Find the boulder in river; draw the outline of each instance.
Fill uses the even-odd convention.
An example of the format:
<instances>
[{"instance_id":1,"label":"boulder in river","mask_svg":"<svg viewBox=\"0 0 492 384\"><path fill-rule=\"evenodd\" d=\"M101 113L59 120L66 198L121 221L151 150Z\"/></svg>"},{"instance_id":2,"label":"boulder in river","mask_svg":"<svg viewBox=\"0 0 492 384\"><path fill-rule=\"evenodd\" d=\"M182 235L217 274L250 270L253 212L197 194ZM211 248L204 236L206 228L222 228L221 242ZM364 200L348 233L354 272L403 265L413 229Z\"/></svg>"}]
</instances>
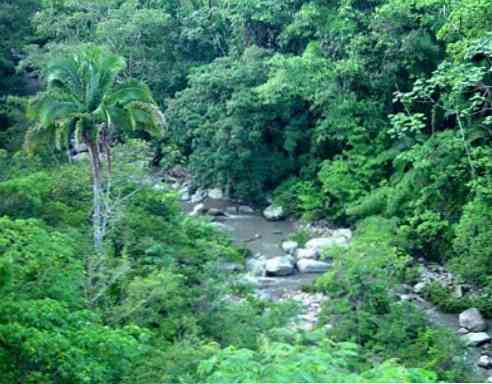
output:
<instances>
[{"instance_id":1,"label":"boulder in river","mask_svg":"<svg viewBox=\"0 0 492 384\"><path fill-rule=\"evenodd\" d=\"M235 206L229 206L225 208L226 213L231 215L235 215L238 214L238 208Z\"/></svg>"},{"instance_id":2,"label":"boulder in river","mask_svg":"<svg viewBox=\"0 0 492 384\"><path fill-rule=\"evenodd\" d=\"M284 209L280 206L271 205L265 209L263 213L264 217L268 220L273 221L283 220L281 219L285 218L285 213Z\"/></svg>"},{"instance_id":3,"label":"boulder in river","mask_svg":"<svg viewBox=\"0 0 492 384\"><path fill-rule=\"evenodd\" d=\"M295 273L295 267L294 262L292 257L288 256L283 256L281 257L277 257L267 260L265 265L266 269L266 276L287 276L291 275Z\"/></svg>"},{"instance_id":4,"label":"boulder in river","mask_svg":"<svg viewBox=\"0 0 492 384\"><path fill-rule=\"evenodd\" d=\"M318 257L318 253L315 249L311 249L303 248L297 250L296 255L298 260L305 259L315 259Z\"/></svg>"},{"instance_id":5,"label":"boulder in river","mask_svg":"<svg viewBox=\"0 0 492 384\"><path fill-rule=\"evenodd\" d=\"M240 205L237 209L237 210L240 214L251 215L255 213L255 211L252 207L245 205Z\"/></svg>"},{"instance_id":6,"label":"boulder in river","mask_svg":"<svg viewBox=\"0 0 492 384\"><path fill-rule=\"evenodd\" d=\"M487 369L491 369L492 367L492 359L490 356L486 355L482 355L479 360L478 365L483 368Z\"/></svg>"},{"instance_id":7,"label":"boulder in river","mask_svg":"<svg viewBox=\"0 0 492 384\"><path fill-rule=\"evenodd\" d=\"M290 241L284 241L281 246L282 250L288 254L292 255L295 253L299 246L297 242L288 240Z\"/></svg>"},{"instance_id":8,"label":"boulder in river","mask_svg":"<svg viewBox=\"0 0 492 384\"><path fill-rule=\"evenodd\" d=\"M479 310L475 308L471 308L459 314L459 322L460 326L469 330L473 332L480 332L486 330L487 325L481 314Z\"/></svg>"},{"instance_id":9,"label":"boulder in river","mask_svg":"<svg viewBox=\"0 0 492 384\"><path fill-rule=\"evenodd\" d=\"M473 347L479 346L492 340L490 336L487 333L483 332L478 332L474 333L469 333L461 337L467 346L475 346Z\"/></svg>"},{"instance_id":10,"label":"boulder in river","mask_svg":"<svg viewBox=\"0 0 492 384\"><path fill-rule=\"evenodd\" d=\"M207 194L210 199L216 200L220 200L224 198L224 195L221 189L219 188L212 188L214 189L209 189Z\"/></svg>"},{"instance_id":11,"label":"boulder in river","mask_svg":"<svg viewBox=\"0 0 492 384\"><path fill-rule=\"evenodd\" d=\"M328 263L311 259L302 259L297 262L297 266L298 268L301 273L323 273L329 270L331 265Z\"/></svg>"},{"instance_id":12,"label":"boulder in river","mask_svg":"<svg viewBox=\"0 0 492 384\"><path fill-rule=\"evenodd\" d=\"M246 261L246 268L249 273L254 276L265 276L266 272L266 260L261 258L251 258Z\"/></svg>"},{"instance_id":13,"label":"boulder in river","mask_svg":"<svg viewBox=\"0 0 492 384\"><path fill-rule=\"evenodd\" d=\"M206 191L198 189L191 197L191 202L194 204L203 202L207 197L208 196Z\"/></svg>"}]
</instances>

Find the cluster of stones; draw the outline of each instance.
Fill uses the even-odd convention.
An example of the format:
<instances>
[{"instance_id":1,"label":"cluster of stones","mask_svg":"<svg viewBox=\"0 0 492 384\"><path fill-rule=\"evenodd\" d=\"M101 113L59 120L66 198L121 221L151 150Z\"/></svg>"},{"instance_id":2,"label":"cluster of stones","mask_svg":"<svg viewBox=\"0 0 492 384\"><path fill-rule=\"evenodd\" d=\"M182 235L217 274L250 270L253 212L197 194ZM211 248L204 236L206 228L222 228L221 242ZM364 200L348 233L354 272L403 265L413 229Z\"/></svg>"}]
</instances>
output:
<instances>
[{"instance_id":1,"label":"cluster of stones","mask_svg":"<svg viewBox=\"0 0 492 384\"><path fill-rule=\"evenodd\" d=\"M431 283L437 283L453 292L453 295L457 298L462 298L467 291L471 289L471 287L464 284L460 284L453 274L445 269L445 268L439 265L432 264L428 265L423 264L423 260L420 266L420 276L419 281L413 288L414 292L418 294L422 293Z\"/></svg>"},{"instance_id":2,"label":"cluster of stones","mask_svg":"<svg viewBox=\"0 0 492 384\"><path fill-rule=\"evenodd\" d=\"M326 254L330 248L337 247L347 247L351 241L352 233L349 229L332 230L329 237L315 238L308 241L303 248L300 248L298 243L294 241L286 241L281 244L281 249L287 255L267 259L260 255L250 259L247 262L247 270L255 276L280 277L293 275L297 272L304 273L323 273L330 269L329 255ZM320 260L323 255L324 259Z\"/></svg>"},{"instance_id":3,"label":"cluster of stones","mask_svg":"<svg viewBox=\"0 0 492 384\"><path fill-rule=\"evenodd\" d=\"M308 293L297 290L298 291L287 292L282 298L282 300L293 300L297 302L302 305L303 311L298 317L295 322L294 326L295 328L307 331L314 329L318 321L319 315L321 311L321 303L325 298L323 294L319 293Z\"/></svg>"},{"instance_id":4,"label":"cluster of stones","mask_svg":"<svg viewBox=\"0 0 492 384\"><path fill-rule=\"evenodd\" d=\"M492 340L488 333L484 332L487 330L487 324L478 309L474 308L470 308L459 315L459 323L461 328L458 331L466 345L472 347L483 347L489 345ZM484 351L481 355L478 364L481 368L488 369L492 369L492 353Z\"/></svg>"}]
</instances>

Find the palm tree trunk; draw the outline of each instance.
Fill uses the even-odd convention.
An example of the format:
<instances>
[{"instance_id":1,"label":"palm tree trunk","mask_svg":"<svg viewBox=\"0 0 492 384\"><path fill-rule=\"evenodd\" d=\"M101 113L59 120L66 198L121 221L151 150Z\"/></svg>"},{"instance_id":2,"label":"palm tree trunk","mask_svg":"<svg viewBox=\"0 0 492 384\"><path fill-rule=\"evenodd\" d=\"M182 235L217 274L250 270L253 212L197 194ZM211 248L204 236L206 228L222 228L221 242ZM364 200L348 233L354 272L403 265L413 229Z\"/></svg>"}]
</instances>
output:
<instances>
[{"instance_id":1,"label":"palm tree trunk","mask_svg":"<svg viewBox=\"0 0 492 384\"><path fill-rule=\"evenodd\" d=\"M87 140L86 144L88 146L91 164L93 195L93 224L94 246L95 250L98 255L102 255L104 251L103 248L103 235L104 231L103 224L103 197L102 174L100 153L96 143L92 142L91 140Z\"/></svg>"}]
</instances>

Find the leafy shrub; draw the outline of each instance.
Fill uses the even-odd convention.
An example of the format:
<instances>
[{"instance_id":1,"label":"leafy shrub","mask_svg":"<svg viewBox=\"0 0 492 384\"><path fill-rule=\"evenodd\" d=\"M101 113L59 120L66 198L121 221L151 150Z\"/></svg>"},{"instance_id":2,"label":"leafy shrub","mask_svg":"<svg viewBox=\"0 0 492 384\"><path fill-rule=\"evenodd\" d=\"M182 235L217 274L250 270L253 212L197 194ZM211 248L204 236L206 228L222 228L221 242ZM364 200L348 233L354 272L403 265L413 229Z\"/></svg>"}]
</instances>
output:
<instances>
[{"instance_id":1,"label":"leafy shrub","mask_svg":"<svg viewBox=\"0 0 492 384\"><path fill-rule=\"evenodd\" d=\"M487 282L487 278L492 275L492 205L486 200L479 198L475 198L465 206L463 215L460 221L455 228L456 236L453 242L454 250L456 256L451 260L451 267L455 271L467 281L477 285L482 286Z\"/></svg>"},{"instance_id":2,"label":"leafy shrub","mask_svg":"<svg viewBox=\"0 0 492 384\"><path fill-rule=\"evenodd\" d=\"M45 170L11 179L0 183L0 215L6 215L16 218L35 218L42 219L47 223L54 226L60 226L85 227L89 222L89 216L91 200L89 176L85 168L79 165L68 165L54 170Z\"/></svg>"},{"instance_id":3,"label":"leafy shrub","mask_svg":"<svg viewBox=\"0 0 492 384\"><path fill-rule=\"evenodd\" d=\"M303 216L306 220L314 219L320 216L323 212L324 198L319 190L313 183L294 178L291 178L286 181L276 188L273 194L273 199L275 204L284 208L287 213Z\"/></svg>"},{"instance_id":4,"label":"leafy shrub","mask_svg":"<svg viewBox=\"0 0 492 384\"><path fill-rule=\"evenodd\" d=\"M366 192L363 183L354 173L348 162L341 159L337 160L323 162L321 169L318 176L322 186L322 191L328 201L329 207L328 213L333 217L339 219L344 219L346 216L345 206L360 198Z\"/></svg>"},{"instance_id":5,"label":"leafy shrub","mask_svg":"<svg viewBox=\"0 0 492 384\"><path fill-rule=\"evenodd\" d=\"M434 381L436 377L431 371L420 369L408 369L392 361L376 364L365 370L361 367L357 346L351 343L334 343L320 333L309 336L309 342L298 340L293 343L287 343L282 340L263 339L258 351L242 348L230 347L223 349L217 349L213 357L201 363L198 371L202 381L209 383L226 382L270 382L274 383L299 382L359 382L374 381L409 382Z\"/></svg>"},{"instance_id":6,"label":"leafy shrub","mask_svg":"<svg viewBox=\"0 0 492 384\"><path fill-rule=\"evenodd\" d=\"M35 220L12 220L4 216L0 221L0 263L8 273L9 278L7 283L2 287L4 295L13 295L17 298L41 299L46 298L61 300L79 307L83 302L82 292L84 271L83 264L83 255L79 253L81 249L76 247L74 240L64 234L50 230L40 222Z\"/></svg>"},{"instance_id":7,"label":"leafy shrub","mask_svg":"<svg viewBox=\"0 0 492 384\"><path fill-rule=\"evenodd\" d=\"M323 304L321 317L325 323L333 324L328 334L338 341L352 341L364 346L364 350L368 358L375 355L384 360L395 356L413 367L425 368L436 372L441 379L462 380L467 377L467 371L460 361L455 361L455 357L463 353L456 337L448 332L433 329L419 310L412 304L405 302L399 302L395 294L396 289L401 282L408 278L407 268L410 260L393 242L397 229L394 221L378 217L371 217L362 221L357 228L354 239L348 250L326 251L327 254L333 255L333 268L316 281L317 288L332 297Z\"/></svg>"}]
</instances>

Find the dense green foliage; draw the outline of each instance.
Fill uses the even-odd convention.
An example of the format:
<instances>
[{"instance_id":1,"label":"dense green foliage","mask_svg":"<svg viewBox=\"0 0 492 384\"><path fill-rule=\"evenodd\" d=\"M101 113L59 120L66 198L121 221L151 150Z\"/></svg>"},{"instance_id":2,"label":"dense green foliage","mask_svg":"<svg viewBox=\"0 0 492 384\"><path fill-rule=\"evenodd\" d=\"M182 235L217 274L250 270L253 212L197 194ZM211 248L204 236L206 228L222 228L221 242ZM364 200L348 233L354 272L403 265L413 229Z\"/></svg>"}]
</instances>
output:
<instances>
[{"instance_id":1,"label":"dense green foliage","mask_svg":"<svg viewBox=\"0 0 492 384\"><path fill-rule=\"evenodd\" d=\"M458 312L474 305L490 317L492 311L492 0L5 0L0 3L0 337L0 383L156 383L167 382L458 381L475 379L456 358L464 353L453 334L432 326L415 305L396 299L401 283L415 283L416 260L443 264L473 293L460 298L438 283L428 285L423 294L448 312ZM284 327L297 310L288 303L266 303L251 296L247 288L231 285L220 268L225 261L242 262L243 255L226 236L204 220L185 216L174 193L156 182L151 165L163 170L182 164L192 173L194 187L222 187L228 196L263 205L270 196L290 214L308 220L323 219L334 225L358 228L351 248L326 250L334 268L320 278L315 287L332 298L323 306L322 319L328 326L315 333L293 335ZM66 153L82 142L88 146L89 156L82 153L74 163ZM308 236L301 231L293 237L304 243Z\"/></svg>"}]
</instances>

